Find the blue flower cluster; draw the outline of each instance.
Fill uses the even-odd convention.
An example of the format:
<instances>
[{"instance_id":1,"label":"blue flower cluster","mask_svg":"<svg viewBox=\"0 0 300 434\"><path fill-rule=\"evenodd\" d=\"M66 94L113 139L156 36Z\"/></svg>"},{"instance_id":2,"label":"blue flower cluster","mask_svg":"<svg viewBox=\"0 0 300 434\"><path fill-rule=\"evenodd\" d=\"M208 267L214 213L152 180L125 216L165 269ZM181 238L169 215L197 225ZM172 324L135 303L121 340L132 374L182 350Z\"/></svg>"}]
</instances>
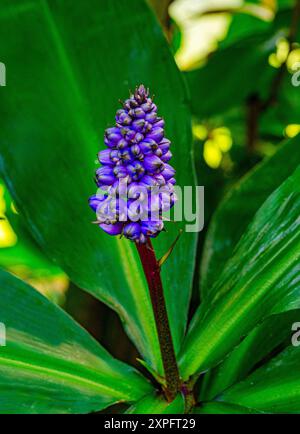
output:
<instances>
[{"instance_id":1,"label":"blue flower cluster","mask_svg":"<svg viewBox=\"0 0 300 434\"><path fill-rule=\"evenodd\" d=\"M145 243L148 237L156 237L164 228L162 213L169 210L173 206L175 199L174 187L175 183L175 170L168 163L172 156L170 149L170 142L164 135L164 120L157 115L157 107L149 96L149 91L141 84L135 91L124 103L122 108L116 113L116 126L105 131L105 143L107 148L99 153L98 158L102 166L96 172L96 181L99 189L98 193L90 198L89 203L91 207L97 214L99 225L106 233L113 235L123 235L130 240L140 243Z\"/></svg>"}]
</instances>

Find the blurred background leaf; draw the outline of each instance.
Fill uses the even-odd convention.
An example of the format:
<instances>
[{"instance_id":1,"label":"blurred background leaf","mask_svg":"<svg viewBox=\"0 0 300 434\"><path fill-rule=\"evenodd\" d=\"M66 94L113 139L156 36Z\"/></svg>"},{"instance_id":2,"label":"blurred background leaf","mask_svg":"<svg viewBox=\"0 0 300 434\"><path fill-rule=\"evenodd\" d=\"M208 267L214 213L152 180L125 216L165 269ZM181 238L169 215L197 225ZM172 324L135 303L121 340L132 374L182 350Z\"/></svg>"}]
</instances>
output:
<instances>
[{"instance_id":1,"label":"blurred background leaf","mask_svg":"<svg viewBox=\"0 0 300 434\"><path fill-rule=\"evenodd\" d=\"M54 302L61 304L65 303L66 292L69 286L69 282L67 277L60 268L54 265L42 252L31 236L24 222L18 213L7 189L3 183L0 183L0 213L4 220L0 220L0 266L16 275L33 286Z\"/></svg>"}]
</instances>

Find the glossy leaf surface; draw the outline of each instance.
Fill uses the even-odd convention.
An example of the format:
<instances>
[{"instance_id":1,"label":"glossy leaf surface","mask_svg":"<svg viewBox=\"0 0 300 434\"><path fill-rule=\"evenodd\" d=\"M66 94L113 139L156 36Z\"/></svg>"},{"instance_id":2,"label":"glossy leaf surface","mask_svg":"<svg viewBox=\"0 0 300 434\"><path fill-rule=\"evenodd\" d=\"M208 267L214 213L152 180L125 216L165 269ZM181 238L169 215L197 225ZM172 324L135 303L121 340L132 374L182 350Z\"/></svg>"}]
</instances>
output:
<instances>
[{"instance_id":1,"label":"glossy leaf surface","mask_svg":"<svg viewBox=\"0 0 300 434\"><path fill-rule=\"evenodd\" d=\"M84 330L59 308L53 304L31 287L8 273L0 270L0 293L1 345L6 337L6 346L0 347L0 413L86 413L99 410L118 402L134 402L150 391L151 387L147 381L132 368L116 360L105 350Z\"/></svg>"},{"instance_id":2,"label":"glossy leaf surface","mask_svg":"<svg viewBox=\"0 0 300 434\"><path fill-rule=\"evenodd\" d=\"M193 318L181 357L181 367L184 378L213 366L219 362L259 323L270 315L282 312L300 307L299 286L300 270L299 266L300 250L300 169L299 167L266 201L257 213L248 229L236 247L233 257L228 261L223 272L212 290L212 298L204 301Z\"/></svg>"},{"instance_id":3,"label":"glossy leaf surface","mask_svg":"<svg viewBox=\"0 0 300 434\"><path fill-rule=\"evenodd\" d=\"M235 185L224 198L214 215L209 227L208 233L206 238L203 257L201 267L201 294L204 298L210 294L210 291L215 281L215 276L219 274L222 270L227 261L231 256L237 243L243 234L258 209L266 199L296 168L300 163L300 136L295 138L284 143L272 157L268 158L258 165Z\"/></svg>"}]
</instances>

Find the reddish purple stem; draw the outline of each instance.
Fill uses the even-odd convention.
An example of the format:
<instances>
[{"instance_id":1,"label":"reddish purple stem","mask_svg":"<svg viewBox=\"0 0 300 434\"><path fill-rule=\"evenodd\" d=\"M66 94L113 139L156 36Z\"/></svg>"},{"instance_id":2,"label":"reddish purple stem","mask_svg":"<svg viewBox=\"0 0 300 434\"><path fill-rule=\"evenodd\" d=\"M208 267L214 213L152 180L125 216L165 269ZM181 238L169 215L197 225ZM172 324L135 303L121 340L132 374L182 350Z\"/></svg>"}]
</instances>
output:
<instances>
[{"instance_id":1,"label":"reddish purple stem","mask_svg":"<svg viewBox=\"0 0 300 434\"><path fill-rule=\"evenodd\" d=\"M166 382L166 386L165 393L168 401L172 401L175 397L181 386L180 378L174 349L170 327L167 312L160 272L160 268L157 260L150 240L148 239L147 244L136 244L147 281L149 289L156 325L159 341Z\"/></svg>"}]
</instances>

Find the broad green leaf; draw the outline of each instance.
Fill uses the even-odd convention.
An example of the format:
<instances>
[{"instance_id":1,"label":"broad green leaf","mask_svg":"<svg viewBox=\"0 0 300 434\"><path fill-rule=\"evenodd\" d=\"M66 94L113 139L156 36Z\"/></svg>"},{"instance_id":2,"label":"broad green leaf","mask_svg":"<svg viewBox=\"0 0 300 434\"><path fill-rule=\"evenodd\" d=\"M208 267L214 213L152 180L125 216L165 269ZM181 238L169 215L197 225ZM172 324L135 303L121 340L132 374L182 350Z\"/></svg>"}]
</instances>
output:
<instances>
[{"instance_id":1,"label":"broad green leaf","mask_svg":"<svg viewBox=\"0 0 300 434\"><path fill-rule=\"evenodd\" d=\"M151 387L144 378L132 368L118 361L111 356L62 310L50 302L35 290L20 280L5 272L0 270L0 321L6 330L6 346L0 347L0 413L85 413L99 410L118 402L134 402L150 391Z\"/></svg>"},{"instance_id":2,"label":"broad green leaf","mask_svg":"<svg viewBox=\"0 0 300 434\"><path fill-rule=\"evenodd\" d=\"M203 302L193 319L187 336L180 360L181 370L184 379L195 373L202 372L214 366L219 362L260 322L272 314L279 313L300 307L299 287L300 269L299 263L300 251L300 166L266 201L257 213L248 229L236 247L233 257L228 261L223 271L212 290L212 298Z\"/></svg>"},{"instance_id":3,"label":"broad green leaf","mask_svg":"<svg viewBox=\"0 0 300 434\"><path fill-rule=\"evenodd\" d=\"M216 397L222 392L234 384L245 378L254 369L257 364L262 362L265 358L270 356L273 352L290 344L291 340L291 326L300 319L300 310L293 310L269 317L262 324L257 327L245 338L241 344L237 346L219 366L207 372L201 385L200 400L210 400Z\"/></svg>"},{"instance_id":4,"label":"broad green leaf","mask_svg":"<svg viewBox=\"0 0 300 434\"><path fill-rule=\"evenodd\" d=\"M300 374L299 370L300 356L300 348L291 346L270 362L256 371L245 380L229 389L218 399L231 403L237 403L240 405L267 412L276 413L300 413Z\"/></svg>"},{"instance_id":5,"label":"broad green leaf","mask_svg":"<svg viewBox=\"0 0 300 434\"><path fill-rule=\"evenodd\" d=\"M300 135L282 145L273 157L268 158L258 165L229 191L219 206L212 219L205 242L204 251L201 267L201 292L203 299L211 293L211 289L215 281L215 276L219 275L230 257L236 245L256 212L266 199L296 168L300 163Z\"/></svg>"},{"instance_id":6,"label":"broad green leaf","mask_svg":"<svg viewBox=\"0 0 300 434\"><path fill-rule=\"evenodd\" d=\"M127 98L129 89L143 82L155 94L160 113L166 119L166 134L173 142L174 165L178 174L177 178L180 185L192 185L193 181L189 145L191 141L190 118L186 105L186 90L158 23L144 1L108 0L75 1L67 0L39 0L31 2L21 0L16 4L9 1L2 2L0 16L0 38L7 40L0 48L0 57L7 67L7 86L1 89L0 112L3 126L0 134L1 170L22 217L26 220L29 229L45 252L62 268L77 285L93 294L119 313L127 331L150 366L162 374L162 367L156 331L146 283L133 243L108 236L90 222L96 218L87 203L88 197L95 192L94 177L96 154L102 144L105 127L113 123L119 100ZM164 267L163 276L173 336L177 350L184 334L193 273L196 234L186 234L176 248L176 252ZM177 226L170 224L167 233L160 236L156 243L159 257L166 252L178 232Z\"/></svg>"},{"instance_id":7,"label":"broad green leaf","mask_svg":"<svg viewBox=\"0 0 300 434\"><path fill-rule=\"evenodd\" d=\"M203 403L200 407L196 407L193 411L193 414L252 414L261 413L261 412L245 407L238 405L219 402L206 402L208 403Z\"/></svg>"},{"instance_id":8,"label":"broad green leaf","mask_svg":"<svg viewBox=\"0 0 300 434\"><path fill-rule=\"evenodd\" d=\"M175 400L169 403L160 395L154 393L146 396L136 403L129 408L126 412L128 414L184 414L185 405L183 396L180 393L175 399Z\"/></svg>"}]
</instances>

